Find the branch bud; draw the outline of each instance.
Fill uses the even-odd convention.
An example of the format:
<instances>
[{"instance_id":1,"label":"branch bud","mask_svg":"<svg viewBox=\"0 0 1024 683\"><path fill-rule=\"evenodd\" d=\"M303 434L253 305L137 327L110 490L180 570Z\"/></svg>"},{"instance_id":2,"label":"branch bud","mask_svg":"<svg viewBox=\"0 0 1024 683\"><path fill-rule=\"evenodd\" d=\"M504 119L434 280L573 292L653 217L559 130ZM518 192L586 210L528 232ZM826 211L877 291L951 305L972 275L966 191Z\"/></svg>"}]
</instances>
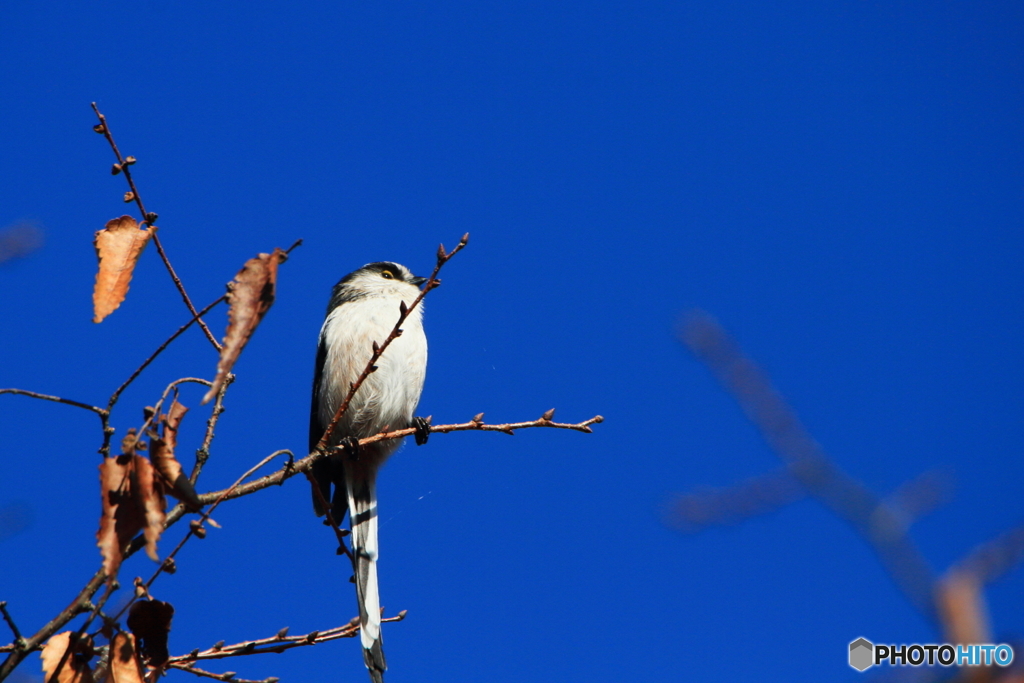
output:
<instances>
[{"instance_id":1,"label":"branch bud","mask_svg":"<svg viewBox=\"0 0 1024 683\"><path fill-rule=\"evenodd\" d=\"M129 191L124 194L123 200L126 204L131 202L135 199L135 195L133 191Z\"/></svg>"},{"instance_id":2,"label":"branch bud","mask_svg":"<svg viewBox=\"0 0 1024 683\"><path fill-rule=\"evenodd\" d=\"M211 649L215 651L221 650L226 642L223 640L219 640L221 641L218 641L213 645Z\"/></svg>"},{"instance_id":3,"label":"branch bud","mask_svg":"<svg viewBox=\"0 0 1024 683\"><path fill-rule=\"evenodd\" d=\"M443 243L439 245L437 252L437 262L442 263L447 259L447 253L444 247Z\"/></svg>"},{"instance_id":4,"label":"branch bud","mask_svg":"<svg viewBox=\"0 0 1024 683\"><path fill-rule=\"evenodd\" d=\"M127 156L124 161L125 166L126 165L132 165L136 163L136 158L132 156Z\"/></svg>"},{"instance_id":5,"label":"branch bud","mask_svg":"<svg viewBox=\"0 0 1024 683\"><path fill-rule=\"evenodd\" d=\"M94 133L95 132L99 134L104 134L106 131L105 125L102 123L100 123L93 126Z\"/></svg>"},{"instance_id":6,"label":"branch bud","mask_svg":"<svg viewBox=\"0 0 1024 683\"><path fill-rule=\"evenodd\" d=\"M401 300L399 305L400 315L404 317L407 313L408 309L408 307L404 300Z\"/></svg>"},{"instance_id":7,"label":"branch bud","mask_svg":"<svg viewBox=\"0 0 1024 683\"><path fill-rule=\"evenodd\" d=\"M158 219L158 215L154 212L149 212L145 214L145 219L148 224L153 225Z\"/></svg>"},{"instance_id":8,"label":"branch bud","mask_svg":"<svg viewBox=\"0 0 1024 683\"><path fill-rule=\"evenodd\" d=\"M283 639L283 638L287 637L289 631L289 627L285 627L280 630L277 633L275 637L279 639Z\"/></svg>"},{"instance_id":9,"label":"branch bud","mask_svg":"<svg viewBox=\"0 0 1024 683\"><path fill-rule=\"evenodd\" d=\"M189 524L191 530L197 538L202 539L206 538L206 529L202 525L202 523L198 520L191 520Z\"/></svg>"},{"instance_id":10,"label":"branch bud","mask_svg":"<svg viewBox=\"0 0 1024 683\"><path fill-rule=\"evenodd\" d=\"M467 245L468 244L469 236L470 236L468 232L461 237L460 243L463 247Z\"/></svg>"},{"instance_id":11,"label":"branch bud","mask_svg":"<svg viewBox=\"0 0 1024 683\"><path fill-rule=\"evenodd\" d=\"M551 421L555 413L555 409L553 408L544 413L540 419L547 421Z\"/></svg>"},{"instance_id":12,"label":"branch bud","mask_svg":"<svg viewBox=\"0 0 1024 683\"><path fill-rule=\"evenodd\" d=\"M481 412L474 416L471 421L479 424L483 422L483 420L485 413Z\"/></svg>"},{"instance_id":13,"label":"branch bud","mask_svg":"<svg viewBox=\"0 0 1024 683\"><path fill-rule=\"evenodd\" d=\"M111 172L112 175L116 175L120 173L122 169L122 165L118 163L114 163L112 167Z\"/></svg>"}]
</instances>

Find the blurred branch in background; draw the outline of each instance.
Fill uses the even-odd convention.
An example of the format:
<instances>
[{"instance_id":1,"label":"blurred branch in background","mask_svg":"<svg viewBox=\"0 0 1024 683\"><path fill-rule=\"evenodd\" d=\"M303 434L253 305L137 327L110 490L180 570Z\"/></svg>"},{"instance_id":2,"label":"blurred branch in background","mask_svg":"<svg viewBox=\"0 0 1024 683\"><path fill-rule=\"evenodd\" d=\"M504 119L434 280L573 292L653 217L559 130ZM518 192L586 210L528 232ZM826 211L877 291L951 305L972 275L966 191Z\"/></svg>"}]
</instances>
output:
<instances>
[{"instance_id":1,"label":"blurred branch in background","mask_svg":"<svg viewBox=\"0 0 1024 683\"><path fill-rule=\"evenodd\" d=\"M20 221L0 229L0 264L19 258L24 257L41 248L44 242L44 232L38 224L30 221Z\"/></svg>"},{"instance_id":2,"label":"blurred branch in background","mask_svg":"<svg viewBox=\"0 0 1024 683\"><path fill-rule=\"evenodd\" d=\"M734 398L784 464L782 468L724 489L710 489L677 496L667 507L664 518L666 525L690 534L712 526L738 523L753 516L773 511L810 495L850 524L871 545L882 564L904 596L952 643L992 643L987 605L982 590L984 585L1004 574L1024 558L1024 525L980 546L938 577L907 532L914 521L950 499L952 488L949 475L928 471L881 498L834 463L811 435L769 379L710 315L696 310L683 321L680 339L713 373ZM968 681L1021 681L1019 670L963 669L957 675Z\"/></svg>"},{"instance_id":3,"label":"blurred branch in background","mask_svg":"<svg viewBox=\"0 0 1024 683\"><path fill-rule=\"evenodd\" d=\"M17 501L0 507L0 542L30 527L33 522L33 514L32 509L28 503L21 501Z\"/></svg>"}]
</instances>

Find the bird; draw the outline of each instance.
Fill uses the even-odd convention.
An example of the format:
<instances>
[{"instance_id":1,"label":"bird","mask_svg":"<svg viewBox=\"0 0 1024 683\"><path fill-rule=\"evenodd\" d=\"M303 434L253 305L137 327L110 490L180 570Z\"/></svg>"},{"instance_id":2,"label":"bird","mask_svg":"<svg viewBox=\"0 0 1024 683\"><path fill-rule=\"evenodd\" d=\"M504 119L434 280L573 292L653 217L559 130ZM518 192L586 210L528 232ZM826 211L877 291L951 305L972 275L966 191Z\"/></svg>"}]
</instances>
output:
<instances>
[{"instance_id":1,"label":"bird","mask_svg":"<svg viewBox=\"0 0 1024 683\"><path fill-rule=\"evenodd\" d=\"M369 263L345 276L334 286L319 337L312 390L309 438L310 452L315 451L338 409L369 361L373 352L391 333L403 310L408 312L400 333L377 359L375 369L359 387L331 437L329 446L343 446L338 454L316 460L312 467L313 505L317 517L327 513L321 501L330 501L331 518L340 525L347 512L350 520L353 570L359 608L360 637L365 663L373 683L382 683L386 665L382 644L380 604L377 579L378 525L376 482L378 469L403 443L399 438L359 446L358 440L384 431L416 427L416 443L424 444L429 433L429 419L414 417L425 379L427 356L427 342L422 322L422 306L411 307L427 278L414 276L409 269L391 261Z\"/></svg>"}]
</instances>

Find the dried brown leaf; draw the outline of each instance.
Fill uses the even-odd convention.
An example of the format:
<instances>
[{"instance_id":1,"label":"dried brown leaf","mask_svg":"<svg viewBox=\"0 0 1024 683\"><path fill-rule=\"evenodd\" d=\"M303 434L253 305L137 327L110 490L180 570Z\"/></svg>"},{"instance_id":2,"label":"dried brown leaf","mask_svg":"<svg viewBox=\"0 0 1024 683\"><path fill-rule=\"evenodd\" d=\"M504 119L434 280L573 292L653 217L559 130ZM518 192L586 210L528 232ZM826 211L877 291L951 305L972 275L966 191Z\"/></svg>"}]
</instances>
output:
<instances>
[{"instance_id":1,"label":"dried brown leaf","mask_svg":"<svg viewBox=\"0 0 1024 683\"><path fill-rule=\"evenodd\" d=\"M160 561L157 552L157 543L164 528L166 504L163 484L149 460L140 456L135 456L135 469L132 481L134 498L139 506L143 509L145 522L144 532L147 555L154 561Z\"/></svg>"},{"instance_id":2,"label":"dried brown leaf","mask_svg":"<svg viewBox=\"0 0 1024 683\"><path fill-rule=\"evenodd\" d=\"M153 234L153 228L139 229L136 221L131 216L126 215L108 222L104 228L95 234L94 244L99 261L93 296L94 310L94 322L98 323L119 307L127 293L135 265L144 248Z\"/></svg>"},{"instance_id":3,"label":"dried brown leaf","mask_svg":"<svg viewBox=\"0 0 1024 683\"><path fill-rule=\"evenodd\" d=\"M192 511L200 510L201 504L192 484L184 473L181 465L175 456L178 426L188 409L174 399L167 415L162 415L160 420L162 425L162 438L153 438L151 443L150 460L163 479L170 493L187 504Z\"/></svg>"},{"instance_id":4,"label":"dried brown leaf","mask_svg":"<svg viewBox=\"0 0 1024 683\"><path fill-rule=\"evenodd\" d=\"M144 531L147 555L154 561L158 560L156 545L163 530L166 506L162 484L149 460L139 455L122 455L114 458L106 458L100 466L100 476L102 503L102 513L97 538L103 561L103 568L109 580L113 580L123 559L123 548L140 531Z\"/></svg>"},{"instance_id":5,"label":"dried brown leaf","mask_svg":"<svg viewBox=\"0 0 1024 683\"><path fill-rule=\"evenodd\" d=\"M143 657L150 666L160 666L168 660L169 656L167 645L174 609L170 603L157 600L138 601L131 606L127 622L128 628L132 631L140 645Z\"/></svg>"},{"instance_id":6,"label":"dried brown leaf","mask_svg":"<svg viewBox=\"0 0 1024 683\"><path fill-rule=\"evenodd\" d=\"M121 633L116 634L110 645L109 666L106 683L144 683L144 673L141 661L135 648L135 637L131 634Z\"/></svg>"},{"instance_id":7,"label":"dried brown leaf","mask_svg":"<svg viewBox=\"0 0 1024 683\"><path fill-rule=\"evenodd\" d=\"M231 369L256 328L274 301L278 265L286 259L286 253L279 248L271 254L260 254L247 262L228 286L229 321L213 385L202 400L203 404L209 402L219 391Z\"/></svg>"},{"instance_id":8,"label":"dried brown leaf","mask_svg":"<svg viewBox=\"0 0 1024 683\"><path fill-rule=\"evenodd\" d=\"M52 636L43 647L40 654L45 683L50 683L50 677L64 657L72 638L75 634L69 630ZM76 655L74 652L68 656L57 677L58 683L93 683L92 673L87 663L81 655Z\"/></svg>"}]
</instances>

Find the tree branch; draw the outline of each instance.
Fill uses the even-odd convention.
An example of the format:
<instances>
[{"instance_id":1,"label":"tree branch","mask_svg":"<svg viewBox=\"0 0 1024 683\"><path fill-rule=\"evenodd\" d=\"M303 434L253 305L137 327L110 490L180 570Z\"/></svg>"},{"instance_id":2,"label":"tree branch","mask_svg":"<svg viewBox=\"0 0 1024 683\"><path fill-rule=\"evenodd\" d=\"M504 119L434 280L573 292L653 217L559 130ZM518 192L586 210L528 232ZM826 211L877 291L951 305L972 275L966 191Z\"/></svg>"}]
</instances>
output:
<instances>
[{"instance_id":1,"label":"tree branch","mask_svg":"<svg viewBox=\"0 0 1024 683\"><path fill-rule=\"evenodd\" d=\"M114 167L115 174L123 171L131 191L125 197L126 201L135 201L142 215L143 223L149 225L154 228L152 239L164 264L186 305L215 349L219 351L221 347L195 308L182 283L170 262L163 248L158 236L155 223L157 219L157 214L146 211L141 198L130 172L130 166L135 163L134 157L123 158L110 131L106 118L99 110L94 101L91 105L100 122L93 130L104 135L117 159L117 163Z\"/></svg>"}]
</instances>

